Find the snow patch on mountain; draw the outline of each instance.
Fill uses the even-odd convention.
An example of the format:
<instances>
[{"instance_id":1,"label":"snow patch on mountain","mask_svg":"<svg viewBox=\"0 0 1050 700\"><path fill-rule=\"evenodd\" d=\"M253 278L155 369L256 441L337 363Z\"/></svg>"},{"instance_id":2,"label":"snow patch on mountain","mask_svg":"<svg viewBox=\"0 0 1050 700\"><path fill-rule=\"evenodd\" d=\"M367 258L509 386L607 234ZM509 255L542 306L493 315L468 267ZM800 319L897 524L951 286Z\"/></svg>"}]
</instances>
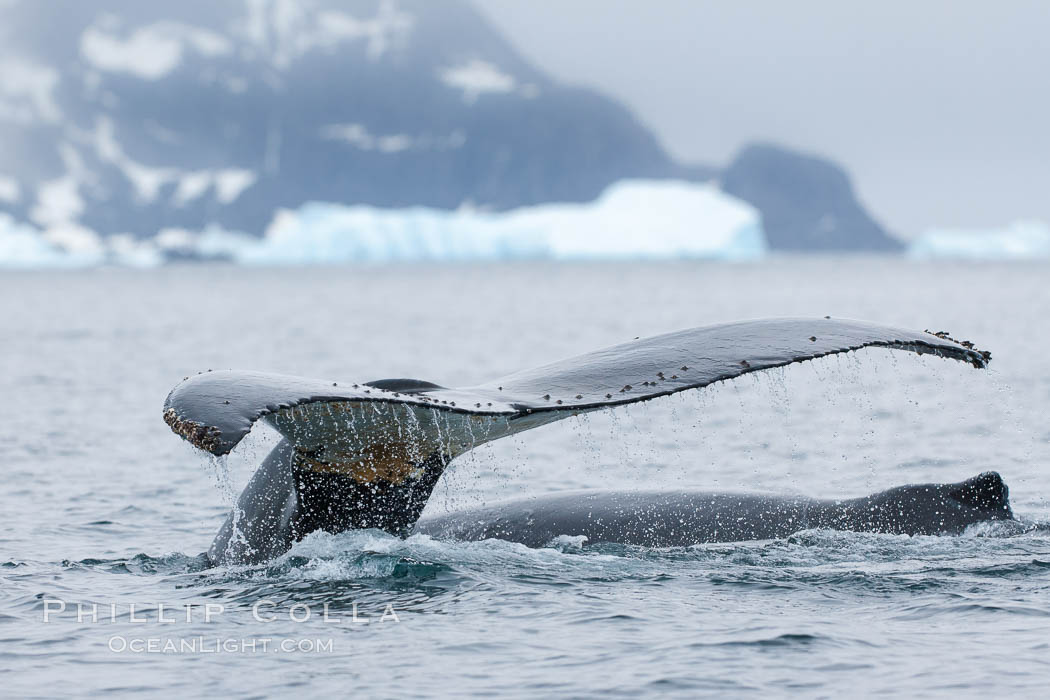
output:
<instances>
[{"instance_id":1,"label":"snow patch on mountain","mask_svg":"<svg viewBox=\"0 0 1050 700\"><path fill-rule=\"evenodd\" d=\"M286 69L296 60L314 50L333 51L343 42L364 41L367 59L375 62L391 49L406 42L414 23L412 15L399 9L395 3L385 0L379 5L376 15L370 18L361 18L340 10L323 10L309 0L246 0L247 15L240 25L241 35L257 47L278 69Z\"/></svg>"},{"instance_id":2,"label":"snow patch on mountain","mask_svg":"<svg viewBox=\"0 0 1050 700\"><path fill-rule=\"evenodd\" d=\"M12 58L0 60L0 119L24 125L30 125L38 123L55 123L61 120L61 113L54 99L54 90L60 79L59 72L50 67L27 60Z\"/></svg>"},{"instance_id":3,"label":"snow patch on mountain","mask_svg":"<svg viewBox=\"0 0 1050 700\"><path fill-rule=\"evenodd\" d=\"M466 63L443 69L439 74L442 81L447 85L462 91L464 101L468 103L474 103L480 95L486 93L509 93L513 91L517 83L514 77L502 71L491 63L478 59L474 59Z\"/></svg>"},{"instance_id":4,"label":"snow patch on mountain","mask_svg":"<svg viewBox=\"0 0 1050 700\"><path fill-rule=\"evenodd\" d=\"M67 175L53 180L46 181L39 186L37 193L37 203L30 212L30 217L35 223L43 225L60 224L76 220L84 210L84 201L79 192L79 186L77 182L72 176Z\"/></svg>"},{"instance_id":5,"label":"snow patch on mountain","mask_svg":"<svg viewBox=\"0 0 1050 700\"><path fill-rule=\"evenodd\" d=\"M206 57L212 57L230 54L233 49L231 42L221 35L206 29L176 22L160 22L137 28L124 36L120 36L119 21L112 17L107 17L100 24L89 27L81 34L80 54L87 63L98 70L120 73L127 73L146 80L156 80L169 74L182 63L184 53L190 49Z\"/></svg>"},{"instance_id":6,"label":"snow patch on mountain","mask_svg":"<svg viewBox=\"0 0 1050 700\"><path fill-rule=\"evenodd\" d=\"M95 131L92 137L95 153L102 162L116 166L133 186L141 202L150 203L155 201L161 188L165 185L176 180L180 174L176 168L157 168L144 165L127 156L116 137L113 123L110 119L103 117L98 120Z\"/></svg>"},{"instance_id":7,"label":"snow patch on mountain","mask_svg":"<svg viewBox=\"0 0 1050 700\"><path fill-rule=\"evenodd\" d=\"M228 204L236 200L243 192L254 184L259 177L252 170L232 168L226 169L193 171L179 174L177 181L177 186L172 197L172 203L178 207L183 207L199 199L209 191L213 191L216 201L222 204Z\"/></svg>"},{"instance_id":8,"label":"snow patch on mountain","mask_svg":"<svg viewBox=\"0 0 1050 700\"><path fill-rule=\"evenodd\" d=\"M80 185L90 177L83 161L76 149L67 143L61 143L59 147L59 152L65 168L65 174L43 182L36 188L36 202L29 211L29 217L33 222L46 227L50 226L69 225L77 221L84 211L86 204L80 192Z\"/></svg>"},{"instance_id":9,"label":"snow patch on mountain","mask_svg":"<svg viewBox=\"0 0 1050 700\"><path fill-rule=\"evenodd\" d=\"M340 141L365 151L376 150L386 153L395 153L407 149L412 146L413 140L411 136L403 133L397 133L385 135L373 135L364 125L357 123L335 124L326 126L321 129L321 136L326 139Z\"/></svg>"},{"instance_id":10,"label":"snow patch on mountain","mask_svg":"<svg viewBox=\"0 0 1050 700\"><path fill-rule=\"evenodd\" d=\"M21 198L21 185L15 178L3 175L0 175L0 202L11 204L15 204L19 202Z\"/></svg>"},{"instance_id":11,"label":"snow patch on mountain","mask_svg":"<svg viewBox=\"0 0 1050 700\"><path fill-rule=\"evenodd\" d=\"M218 170L213 173L213 177L216 195L216 199L222 204L229 204L236 200L243 192L254 184L258 176L251 170L235 168Z\"/></svg>"},{"instance_id":12,"label":"snow patch on mountain","mask_svg":"<svg viewBox=\"0 0 1050 700\"><path fill-rule=\"evenodd\" d=\"M345 124L333 124L320 128L321 138L339 142L364 151L378 151L382 153L397 153L408 150L442 150L462 147L466 141L466 133L461 129L455 129L446 136L436 138L428 134L411 135L404 133L372 134L365 125L358 123L349 123Z\"/></svg>"}]
</instances>

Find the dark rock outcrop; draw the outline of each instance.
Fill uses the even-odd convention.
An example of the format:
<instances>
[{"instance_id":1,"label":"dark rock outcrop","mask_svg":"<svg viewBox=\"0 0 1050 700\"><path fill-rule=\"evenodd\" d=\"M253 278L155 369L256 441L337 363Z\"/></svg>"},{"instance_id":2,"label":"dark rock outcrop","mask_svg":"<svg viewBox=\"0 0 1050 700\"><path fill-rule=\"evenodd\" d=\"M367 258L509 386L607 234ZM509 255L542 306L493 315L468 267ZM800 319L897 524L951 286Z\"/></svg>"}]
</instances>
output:
<instances>
[{"instance_id":1,"label":"dark rock outcrop","mask_svg":"<svg viewBox=\"0 0 1050 700\"><path fill-rule=\"evenodd\" d=\"M593 91L561 85L529 64L464 0L183 0L173 3L114 0L9 0L0 3L0 211L41 228L85 226L103 234L150 236L165 228L201 229L211 224L260 235L278 210L316 201L395 207L455 208L465 203L497 210L553 201L590 201L616 180L627 178L706 180L718 175L716 168L676 164L624 106ZM783 250L894 250L901 247L858 205L846 174L834 164L765 144L747 147L721 175L724 190L759 208L771 248Z\"/></svg>"},{"instance_id":2,"label":"dark rock outcrop","mask_svg":"<svg viewBox=\"0 0 1050 700\"><path fill-rule=\"evenodd\" d=\"M747 201L760 210L767 239L772 249L788 251L860 251L893 252L902 249L902 243L888 234L858 202L848 175L841 167L828 160L788 150L782 147L763 143L747 145L721 174L722 190Z\"/></svg>"},{"instance_id":3,"label":"dark rock outcrop","mask_svg":"<svg viewBox=\"0 0 1050 700\"><path fill-rule=\"evenodd\" d=\"M17 182L17 198L0 199L0 209L44 227L57 223L80 223L100 232L151 235L164 226L199 229L211 222L233 229L260 234L277 208L293 208L311 200L393 207L421 205L452 209L466 202L496 210L550 201L589 201L616 179L711 175L711 168L693 172L673 162L653 137L622 105L593 91L561 85L523 60L469 3L459 0L262 0L182 0L176 4L128 0L17 0L0 6L0 148L0 177Z\"/></svg>"}]
</instances>

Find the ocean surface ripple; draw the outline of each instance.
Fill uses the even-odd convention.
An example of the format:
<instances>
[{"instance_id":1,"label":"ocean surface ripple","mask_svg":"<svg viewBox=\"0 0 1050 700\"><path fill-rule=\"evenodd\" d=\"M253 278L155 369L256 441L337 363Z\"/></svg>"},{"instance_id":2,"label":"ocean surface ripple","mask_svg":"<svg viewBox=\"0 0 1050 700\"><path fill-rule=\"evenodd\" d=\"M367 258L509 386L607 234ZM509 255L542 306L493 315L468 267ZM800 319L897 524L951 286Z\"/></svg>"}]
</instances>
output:
<instances>
[{"instance_id":1,"label":"ocean surface ripple","mask_svg":"<svg viewBox=\"0 0 1050 700\"><path fill-rule=\"evenodd\" d=\"M1050 671L1050 479L1048 475L1050 387L1047 266L792 258L740 264L566 264L259 270L216 267L9 273L0 276L0 344L6 364L0 383L0 451L8 483L0 498L9 524L0 538L0 665L7 697L91 696L114 693L258 696L292 692L435 697L494 694L522 697L765 695L793 692L813 697L887 693L914 697L1040 694ZM225 474L170 433L159 416L165 392L191 371L231 367L359 381L403 375L459 386L638 336L738 318L827 314L951 332L993 350L987 373L935 358L866 351L744 378L697 392L580 418L486 446L455 461L427 510L443 512L525 494L577 488L698 488L851 497L906 483L958 481L993 468L1007 481L1018 522L979 523L955 538L803 530L781 540L657 549L586 543L568 533L538 550L502 541L446 542L419 535L402 540L380 532L314 533L275 560L255 566L213 568L202 555L237 491L276 438L260 428L230 457Z\"/></svg>"}]
</instances>

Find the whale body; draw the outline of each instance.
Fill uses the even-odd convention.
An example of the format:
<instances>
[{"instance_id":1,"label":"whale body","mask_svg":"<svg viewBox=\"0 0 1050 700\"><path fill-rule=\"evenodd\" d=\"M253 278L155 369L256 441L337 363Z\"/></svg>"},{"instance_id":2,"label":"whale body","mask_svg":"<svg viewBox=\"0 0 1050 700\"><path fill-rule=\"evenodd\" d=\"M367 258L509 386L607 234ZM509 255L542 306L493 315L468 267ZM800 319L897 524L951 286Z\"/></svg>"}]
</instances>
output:
<instances>
[{"instance_id":1,"label":"whale body","mask_svg":"<svg viewBox=\"0 0 1050 700\"><path fill-rule=\"evenodd\" d=\"M830 500L743 493L715 493L699 491L569 491L518 499L441 515L423 517L394 532L400 535L421 534L440 539L473 541L499 539L543 548L560 536L585 537L587 545L610 543L650 547L690 546L702 543L778 539L809 528L911 535L958 534L978 522L1013 519L1007 487L998 472L986 472L959 483L904 485L859 498ZM296 465L292 446L284 441L273 450L254 475L210 546L207 557L215 564L259 563L280 555L309 533L320 530L332 533L371 527L391 531L383 522L367 520L372 504L357 499L349 476L318 473Z\"/></svg>"},{"instance_id":2,"label":"whale body","mask_svg":"<svg viewBox=\"0 0 1050 700\"><path fill-rule=\"evenodd\" d=\"M977 521L1011 517L1006 488L998 474L987 473L961 483L904 486L860 499L834 501L741 494L630 492L581 492L550 495L446 516L420 519L432 492L449 461L474 447L575 415L697 389L749 373L870 347L937 355L984 369L991 355L943 332L913 331L883 325L825 317L821 319L767 319L699 327L629 342L462 389L448 388L428 381L402 378L353 383L242 371L210 371L186 378L166 398L163 416L173 432L213 455L227 455L261 419L276 429L284 438L258 468L213 542L208 557L215 563L253 563L277 556L311 532L374 528L400 536L422 533L463 539L504 538L540 547L559 535L582 535L589 541L661 546L779 537L810 527L916 534L954 533Z\"/></svg>"},{"instance_id":3,"label":"whale body","mask_svg":"<svg viewBox=\"0 0 1050 700\"><path fill-rule=\"evenodd\" d=\"M614 543L650 547L690 546L701 543L780 539L807 528L912 535L960 534L966 527L982 521L1012 519L1007 487L997 472L986 472L965 481L951 484L920 484L897 487L864 497L840 500L822 500L800 497L692 491L573 491L516 500L419 520L414 532L444 539L469 540L501 539L541 548L561 535L586 537L586 544Z\"/></svg>"}]
</instances>

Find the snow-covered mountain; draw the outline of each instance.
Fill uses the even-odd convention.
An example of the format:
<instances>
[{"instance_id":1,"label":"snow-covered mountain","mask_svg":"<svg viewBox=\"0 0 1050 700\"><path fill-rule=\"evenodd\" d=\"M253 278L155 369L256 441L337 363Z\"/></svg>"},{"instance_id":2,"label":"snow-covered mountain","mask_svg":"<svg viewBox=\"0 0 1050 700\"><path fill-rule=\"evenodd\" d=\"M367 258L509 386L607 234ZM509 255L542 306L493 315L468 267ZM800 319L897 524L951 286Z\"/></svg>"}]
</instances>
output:
<instances>
[{"instance_id":1,"label":"snow-covered mountain","mask_svg":"<svg viewBox=\"0 0 1050 700\"><path fill-rule=\"evenodd\" d=\"M200 228L209 221L234 229L261 233L277 209L315 200L392 207L412 205L453 208L467 202L499 209L547 201L581 201L595 198L609 183L624 177L677 177L687 171L671 162L652 137L622 106L590 91L561 86L529 65L465 1L445 0L184 0L174 4L123 0L7 0L0 9L0 205L17 218L45 227L77 223L104 233L151 234L164 227Z\"/></svg>"},{"instance_id":2,"label":"snow-covered mountain","mask_svg":"<svg viewBox=\"0 0 1050 700\"><path fill-rule=\"evenodd\" d=\"M136 241L151 239L150 250L169 250L190 231L233 231L261 238L277 224L277 212L303 210L313 202L396 210L422 206L428 210L506 211L555 203L592 202L596 222L604 215L599 196L622 180L668 181L668 188L648 187L650 208L637 210L631 220L697 215L697 199L723 198L711 211L733 211L738 200L726 194L680 190L675 182L717 178L716 169L676 164L622 105L593 91L561 85L523 60L466 0L183 0L163 3L138 0L0 0L0 238L17 259L107 259L142 252ZM844 172L812 169L810 159L779 151L776 159L754 159L747 152L724 173L724 190L755 205L769 224L773 248L883 248L881 228L856 230L858 209ZM693 221L698 241L686 249L698 252L723 235L722 222ZM601 232L589 227L591 251L602 253ZM673 201L682 211L659 210Z\"/></svg>"}]
</instances>

